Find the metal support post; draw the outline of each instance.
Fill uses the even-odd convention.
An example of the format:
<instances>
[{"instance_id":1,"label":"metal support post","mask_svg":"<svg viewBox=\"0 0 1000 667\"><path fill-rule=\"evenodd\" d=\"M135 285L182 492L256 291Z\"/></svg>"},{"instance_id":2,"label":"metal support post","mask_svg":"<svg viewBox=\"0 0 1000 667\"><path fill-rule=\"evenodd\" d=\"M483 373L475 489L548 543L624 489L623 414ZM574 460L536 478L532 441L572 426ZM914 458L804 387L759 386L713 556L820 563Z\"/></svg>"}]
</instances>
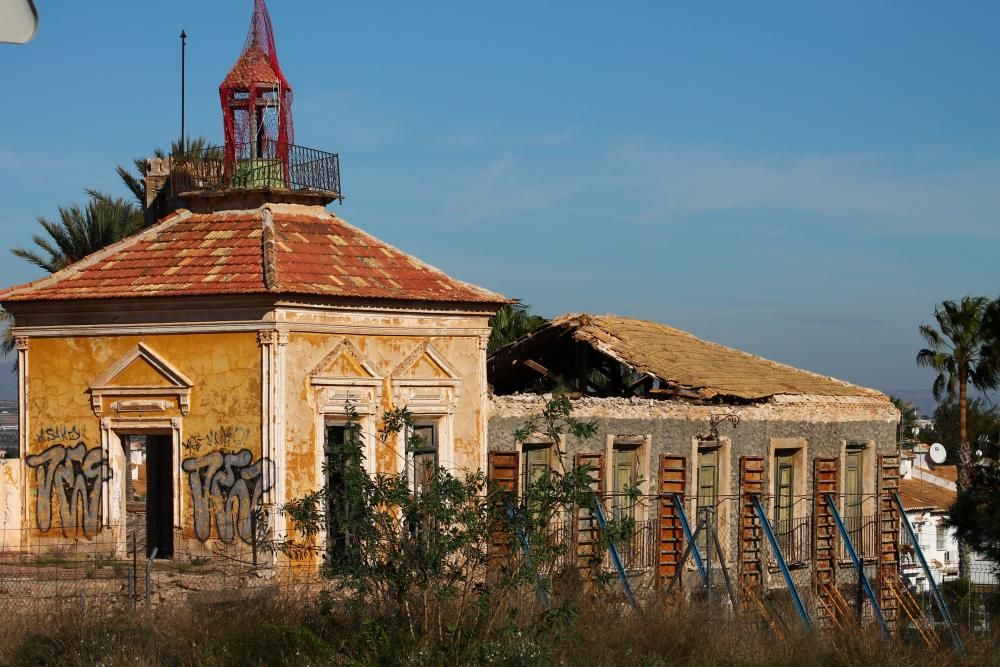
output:
<instances>
[{"instance_id":1,"label":"metal support post","mask_svg":"<svg viewBox=\"0 0 1000 667\"><path fill-rule=\"evenodd\" d=\"M894 493L893 498L898 509L905 530L926 578L933 598L940 611L951 636L954 646L964 656L965 650L962 641L957 632L955 623L942 596L920 546L915 532L906 513L898 493Z\"/></svg>"},{"instance_id":2,"label":"metal support post","mask_svg":"<svg viewBox=\"0 0 1000 667\"><path fill-rule=\"evenodd\" d=\"M639 606L633 592L630 581L625 570L616 546L613 542L609 541L608 548L611 558L622 584L627 600L632 607L638 609ZM595 514L602 532L606 534L607 525L600 499L595 494L596 508Z\"/></svg>"},{"instance_id":3,"label":"metal support post","mask_svg":"<svg viewBox=\"0 0 1000 667\"><path fill-rule=\"evenodd\" d=\"M549 603L549 597L544 585L541 575L534 565L529 541L523 530L517 527L515 531L523 551L528 565L534 573L536 581L536 595L541 603L547 606ZM515 510L510 502L506 502L506 506L507 514L513 524L516 517Z\"/></svg>"},{"instance_id":4,"label":"metal support post","mask_svg":"<svg viewBox=\"0 0 1000 667\"><path fill-rule=\"evenodd\" d=\"M845 546L857 572L860 586L871 603L874 615L879 624L885 638L890 637L890 632L875 594L865 573L863 564L854 547L849 533L837 509L835 500L832 494L826 494L825 498L829 511L837 527ZM859 624L862 619L861 609L856 610Z\"/></svg>"},{"instance_id":5,"label":"metal support post","mask_svg":"<svg viewBox=\"0 0 1000 667\"><path fill-rule=\"evenodd\" d=\"M735 589L733 585L727 568L720 541L718 537L717 531L713 523L709 528L715 547L719 556L720 567L727 589L733 608L734 614L738 614L739 607Z\"/></svg>"},{"instance_id":6,"label":"metal support post","mask_svg":"<svg viewBox=\"0 0 1000 667\"><path fill-rule=\"evenodd\" d=\"M147 614L151 609L151 573L153 562L157 555L158 551L158 547L154 547L147 561L145 572L145 606Z\"/></svg>"},{"instance_id":7,"label":"metal support post","mask_svg":"<svg viewBox=\"0 0 1000 667\"><path fill-rule=\"evenodd\" d=\"M685 537L691 547L691 552L703 581L707 579L707 574L704 563L701 557L700 552L696 545L695 538L691 531L690 527L683 505L680 495L675 493L672 497L674 506L681 524Z\"/></svg>"},{"instance_id":8,"label":"metal support post","mask_svg":"<svg viewBox=\"0 0 1000 667\"><path fill-rule=\"evenodd\" d=\"M680 561L678 562L676 571L669 584L665 592L669 594L676 582L679 581L683 573L683 569L690 554L698 552L695 542L703 529L703 527L700 523L696 528L691 539L687 541L687 545Z\"/></svg>"},{"instance_id":9,"label":"metal support post","mask_svg":"<svg viewBox=\"0 0 1000 667\"><path fill-rule=\"evenodd\" d=\"M711 528L714 524L712 520L712 507L703 507L698 509L700 524L705 527L707 532L706 541L706 575L705 579L706 597L709 604L711 604L713 595L712 566L713 544L711 538Z\"/></svg>"},{"instance_id":10,"label":"metal support post","mask_svg":"<svg viewBox=\"0 0 1000 667\"><path fill-rule=\"evenodd\" d=\"M809 630L813 629L812 623L791 574L760 501L760 496L756 494L750 494L753 505L764 533L770 545L771 549L793 601L795 607L803 623Z\"/></svg>"}]
</instances>

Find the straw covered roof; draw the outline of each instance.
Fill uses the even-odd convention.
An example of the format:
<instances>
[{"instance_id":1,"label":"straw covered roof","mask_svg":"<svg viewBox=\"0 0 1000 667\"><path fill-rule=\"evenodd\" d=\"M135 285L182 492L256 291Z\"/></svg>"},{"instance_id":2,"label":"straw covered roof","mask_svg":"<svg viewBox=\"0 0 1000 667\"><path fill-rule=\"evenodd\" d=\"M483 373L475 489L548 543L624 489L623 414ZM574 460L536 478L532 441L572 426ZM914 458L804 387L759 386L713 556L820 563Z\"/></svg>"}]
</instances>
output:
<instances>
[{"instance_id":1,"label":"straw covered roof","mask_svg":"<svg viewBox=\"0 0 1000 667\"><path fill-rule=\"evenodd\" d=\"M708 400L718 397L758 400L778 395L807 395L837 397L857 397L888 400L885 394L829 377L802 370L728 347L700 339L689 333L655 322L610 315L569 314L557 318L498 351L491 360L491 370L506 372L518 365L520 357L528 358L534 350L565 336L588 345L603 354L667 385L685 391L690 397Z\"/></svg>"}]
</instances>

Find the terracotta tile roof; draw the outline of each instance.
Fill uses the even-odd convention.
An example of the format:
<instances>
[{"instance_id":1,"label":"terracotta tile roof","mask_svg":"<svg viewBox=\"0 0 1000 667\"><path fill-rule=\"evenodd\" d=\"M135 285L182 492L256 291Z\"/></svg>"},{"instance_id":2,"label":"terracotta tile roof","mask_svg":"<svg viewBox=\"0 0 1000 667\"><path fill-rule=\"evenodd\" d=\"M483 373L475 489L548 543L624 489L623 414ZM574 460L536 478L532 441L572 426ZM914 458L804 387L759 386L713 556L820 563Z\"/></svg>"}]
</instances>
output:
<instances>
[{"instance_id":1,"label":"terracotta tile roof","mask_svg":"<svg viewBox=\"0 0 1000 667\"><path fill-rule=\"evenodd\" d=\"M955 502L956 492L924 480L916 479L901 479L899 493L905 509L937 509L946 510Z\"/></svg>"},{"instance_id":2,"label":"terracotta tile roof","mask_svg":"<svg viewBox=\"0 0 1000 667\"><path fill-rule=\"evenodd\" d=\"M922 469L927 473L934 476L953 483L957 482L957 465L934 465L933 468Z\"/></svg>"},{"instance_id":3,"label":"terracotta tile roof","mask_svg":"<svg viewBox=\"0 0 1000 667\"><path fill-rule=\"evenodd\" d=\"M248 87L253 84L260 83L275 83L281 80L270 63L266 54L257 46L252 46L245 50L231 69L221 85L223 87Z\"/></svg>"},{"instance_id":4,"label":"terracotta tile roof","mask_svg":"<svg viewBox=\"0 0 1000 667\"><path fill-rule=\"evenodd\" d=\"M779 395L802 395L856 397L888 401L886 396L876 391L778 363L744 352L700 339L686 332L655 322L610 315L569 314L559 317L495 353L491 359L491 370L515 365L521 349L528 351L546 337L553 339L567 334L610 357L703 399L719 396L756 400Z\"/></svg>"},{"instance_id":5,"label":"terracotta tile roof","mask_svg":"<svg viewBox=\"0 0 1000 667\"><path fill-rule=\"evenodd\" d=\"M455 279L343 221L321 207L280 204L270 204L258 209L207 213L179 211L142 232L102 250L44 279L0 292L0 302L253 293L306 294L381 299L502 304L508 301L500 295Z\"/></svg>"}]
</instances>

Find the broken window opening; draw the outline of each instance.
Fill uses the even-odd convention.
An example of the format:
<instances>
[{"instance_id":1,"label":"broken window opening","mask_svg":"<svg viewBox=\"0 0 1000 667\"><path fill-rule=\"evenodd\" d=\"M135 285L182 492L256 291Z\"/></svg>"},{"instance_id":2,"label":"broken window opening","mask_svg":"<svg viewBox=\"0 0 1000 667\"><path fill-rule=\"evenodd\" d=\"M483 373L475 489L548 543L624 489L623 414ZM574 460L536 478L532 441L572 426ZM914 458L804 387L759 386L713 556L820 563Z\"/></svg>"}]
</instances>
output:
<instances>
[{"instance_id":1,"label":"broken window opening","mask_svg":"<svg viewBox=\"0 0 1000 667\"><path fill-rule=\"evenodd\" d=\"M128 434L119 437L125 453L127 471L124 482L126 521L126 530L131 547L133 540L137 551L143 551L149 558L155 549L157 558L172 558L174 551L174 533L173 443L170 435Z\"/></svg>"},{"instance_id":2,"label":"broken window opening","mask_svg":"<svg viewBox=\"0 0 1000 667\"><path fill-rule=\"evenodd\" d=\"M324 447L326 462L327 505L326 509L327 553L331 561L343 559L351 553L354 545L354 537L350 528L360 519L361 504L358 474L362 472L363 459L358 424L326 423Z\"/></svg>"}]
</instances>

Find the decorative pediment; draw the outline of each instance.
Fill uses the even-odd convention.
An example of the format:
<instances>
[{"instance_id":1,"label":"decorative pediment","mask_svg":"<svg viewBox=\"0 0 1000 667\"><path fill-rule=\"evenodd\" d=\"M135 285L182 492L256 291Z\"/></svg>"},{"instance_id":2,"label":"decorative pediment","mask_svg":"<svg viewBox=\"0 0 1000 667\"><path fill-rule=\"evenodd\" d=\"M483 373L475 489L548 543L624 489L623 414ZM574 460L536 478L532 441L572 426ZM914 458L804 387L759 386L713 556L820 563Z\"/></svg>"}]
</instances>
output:
<instances>
[{"instance_id":1,"label":"decorative pediment","mask_svg":"<svg viewBox=\"0 0 1000 667\"><path fill-rule=\"evenodd\" d=\"M424 341L413 350L391 373L393 380L415 379L436 380L460 380L460 376L447 360L436 349L429 341Z\"/></svg>"},{"instance_id":2,"label":"decorative pediment","mask_svg":"<svg viewBox=\"0 0 1000 667\"><path fill-rule=\"evenodd\" d=\"M366 359L352 342L344 338L339 341L334 347L309 373L314 382L318 378L349 378L382 379L372 363Z\"/></svg>"},{"instance_id":3,"label":"decorative pediment","mask_svg":"<svg viewBox=\"0 0 1000 667\"><path fill-rule=\"evenodd\" d=\"M391 373L394 401L407 407L414 412L436 413L452 411L460 394L461 376L440 352L428 341L424 341L413 350Z\"/></svg>"},{"instance_id":4,"label":"decorative pediment","mask_svg":"<svg viewBox=\"0 0 1000 667\"><path fill-rule=\"evenodd\" d=\"M358 349L352 342L344 338L339 341L310 372L309 381L316 393L316 399L322 413L333 413L344 409L349 401L359 413L375 413L380 402L383 379L374 366Z\"/></svg>"},{"instance_id":5,"label":"decorative pediment","mask_svg":"<svg viewBox=\"0 0 1000 667\"><path fill-rule=\"evenodd\" d=\"M193 383L182 373L166 361L144 343L139 343L136 347L113 364L89 386L93 411L98 416L102 415L105 396L123 399L110 403L113 410L120 411L162 412L172 406L171 402L157 397L172 396L176 397L177 408L186 416L190 409L190 393Z\"/></svg>"}]
</instances>

